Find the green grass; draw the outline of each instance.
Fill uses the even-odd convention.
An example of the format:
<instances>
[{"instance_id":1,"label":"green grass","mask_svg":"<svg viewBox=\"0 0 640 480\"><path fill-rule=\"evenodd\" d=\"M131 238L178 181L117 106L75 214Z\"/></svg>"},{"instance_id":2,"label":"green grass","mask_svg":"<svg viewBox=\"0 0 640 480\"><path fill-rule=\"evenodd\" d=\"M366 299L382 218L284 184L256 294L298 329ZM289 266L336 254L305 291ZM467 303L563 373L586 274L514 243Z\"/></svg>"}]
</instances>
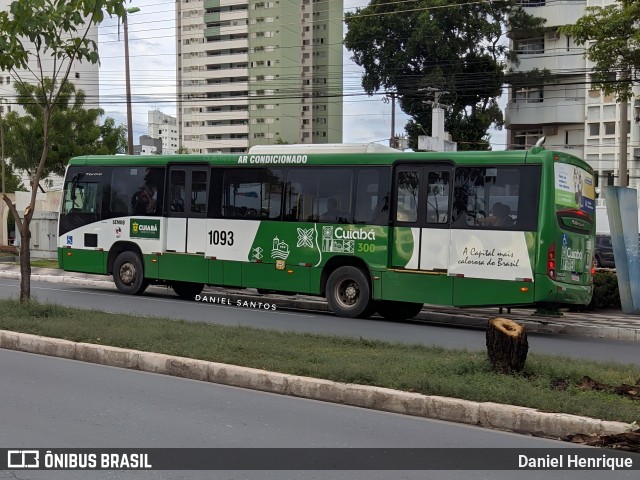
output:
<instances>
[{"instance_id":1,"label":"green grass","mask_svg":"<svg viewBox=\"0 0 640 480\"><path fill-rule=\"evenodd\" d=\"M57 259L32 259L31 262L31 266L33 267L48 268L57 269L59 268L58 261Z\"/></svg>"},{"instance_id":2,"label":"green grass","mask_svg":"<svg viewBox=\"0 0 640 480\"><path fill-rule=\"evenodd\" d=\"M485 353L366 340L293 333L242 327L233 327L155 318L148 318L66 308L57 305L34 302L24 305L15 300L0 300L0 329L36 334L81 342L87 342L175 355L343 382L378 386L432 395L448 396L477 401L488 401L530 407L549 412L560 412L618 421L631 422L640 420L640 402L626 399L612 393L580 391L576 386L584 374L607 385L634 384L640 377L640 368L629 365L581 361L560 357L529 353L524 374L518 375L501 375L493 372ZM559 378L568 380L570 386L565 390L556 390L550 385Z\"/></svg>"},{"instance_id":3,"label":"green grass","mask_svg":"<svg viewBox=\"0 0 640 480\"><path fill-rule=\"evenodd\" d=\"M34 267L44 268L59 269L58 259L31 259L31 266ZM0 252L0 256L11 257L16 257L18 260L13 264L19 265L19 260L17 255L5 252Z\"/></svg>"}]
</instances>

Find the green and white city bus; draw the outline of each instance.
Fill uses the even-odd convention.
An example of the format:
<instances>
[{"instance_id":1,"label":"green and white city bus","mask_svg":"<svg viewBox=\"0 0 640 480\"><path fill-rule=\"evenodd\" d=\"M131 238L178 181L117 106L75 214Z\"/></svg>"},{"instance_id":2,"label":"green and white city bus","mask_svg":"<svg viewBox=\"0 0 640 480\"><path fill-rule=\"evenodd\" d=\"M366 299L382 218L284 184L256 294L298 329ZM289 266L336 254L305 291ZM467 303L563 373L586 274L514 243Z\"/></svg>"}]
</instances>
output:
<instances>
[{"instance_id":1,"label":"green and white city bus","mask_svg":"<svg viewBox=\"0 0 640 480\"><path fill-rule=\"evenodd\" d=\"M595 192L592 168L577 157L536 147L528 151L411 153L363 145L278 145L254 147L247 154L144 156L88 156L71 159L67 169L59 225L58 261L63 270L112 275L119 291L139 296L149 284L168 284L180 297L193 298L209 285L325 296L332 311L344 317L366 317L375 312L393 319L414 317L425 303L456 306L534 306L544 308L589 303L592 292L595 222Z\"/></svg>"}]
</instances>

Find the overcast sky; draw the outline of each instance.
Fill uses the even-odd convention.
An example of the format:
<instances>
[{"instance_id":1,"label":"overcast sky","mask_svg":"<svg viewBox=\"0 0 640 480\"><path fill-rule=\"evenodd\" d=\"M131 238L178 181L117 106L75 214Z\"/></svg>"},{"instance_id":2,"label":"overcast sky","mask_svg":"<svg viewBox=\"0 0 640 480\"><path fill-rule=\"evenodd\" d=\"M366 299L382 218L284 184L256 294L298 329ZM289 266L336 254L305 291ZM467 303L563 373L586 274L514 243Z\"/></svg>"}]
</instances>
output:
<instances>
[{"instance_id":1,"label":"overcast sky","mask_svg":"<svg viewBox=\"0 0 640 480\"><path fill-rule=\"evenodd\" d=\"M139 7L140 11L129 15L129 49L134 131L134 141L138 144L139 136L147 133L147 112L156 109L171 115L176 115L175 35L175 0L132 0L130 6ZM364 94L361 85L362 70L350 60L350 54L344 49L343 59L344 69L344 93L351 95L344 98L344 122L343 143L376 142L387 144L391 133L391 105L383 102L381 96L368 96ZM99 28L101 65L100 72L100 84L101 106L109 117L113 117L118 123L126 124L126 117L123 31L120 25L120 40L118 40L118 23L108 18ZM402 134L407 117L396 107L396 134ZM368 0L344 0L345 11L352 11L358 6L362 7L368 5ZM504 132L492 132L493 149L504 149Z\"/></svg>"}]
</instances>

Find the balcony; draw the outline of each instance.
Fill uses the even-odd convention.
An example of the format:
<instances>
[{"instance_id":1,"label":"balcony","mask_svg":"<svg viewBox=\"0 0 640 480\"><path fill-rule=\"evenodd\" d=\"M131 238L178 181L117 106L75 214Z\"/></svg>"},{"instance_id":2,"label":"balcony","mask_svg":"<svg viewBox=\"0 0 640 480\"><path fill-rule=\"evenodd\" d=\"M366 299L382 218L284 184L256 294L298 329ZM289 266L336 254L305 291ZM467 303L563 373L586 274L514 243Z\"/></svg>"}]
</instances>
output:
<instances>
[{"instance_id":1,"label":"balcony","mask_svg":"<svg viewBox=\"0 0 640 480\"><path fill-rule=\"evenodd\" d=\"M248 27L245 23L241 25L230 25L221 27L220 32L221 35L229 35L248 34Z\"/></svg>"},{"instance_id":2,"label":"balcony","mask_svg":"<svg viewBox=\"0 0 640 480\"><path fill-rule=\"evenodd\" d=\"M248 134L249 130L249 125L232 125L210 126L197 127L198 134L203 135L220 135L243 134Z\"/></svg>"},{"instance_id":3,"label":"balcony","mask_svg":"<svg viewBox=\"0 0 640 480\"><path fill-rule=\"evenodd\" d=\"M239 5L247 5L249 2L246 0L224 0L224 7L229 7ZM204 0L204 8L208 9L215 8L220 8L220 0Z\"/></svg>"},{"instance_id":4,"label":"balcony","mask_svg":"<svg viewBox=\"0 0 640 480\"><path fill-rule=\"evenodd\" d=\"M248 120L249 116L248 111L222 111L218 112L206 112L206 120L218 121L241 120Z\"/></svg>"},{"instance_id":5,"label":"balcony","mask_svg":"<svg viewBox=\"0 0 640 480\"><path fill-rule=\"evenodd\" d=\"M236 68L234 69L228 69L206 70L206 72L199 72L199 76L206 76L207 79L218 79L225 78L244 77L248 77L248 68ZM247 80L243 83L247 86ZM233 81L228 83L234 83Z\"/></svg>"},{"instance_id":6,"label":"balcony","mask_svg":"<svg viewBox=\"0 0 640 480\"><path fill-rule=\"evenodd\" d=\"M207 55L205 61L208 66L222 65L243 63L247 65L248 59L248 53L241 53L239 54L231 54L211 55ZM204 61L200 58L198 58L198 66Z\"/></svg>"},{"instance_id":7,"label":"balcony","mask_svg":"<svg viewBox=\"0 0 640 480\"><path fill-rule=\"evenodd\" d=\"M221 0L204 0L203 4L205 9L219 8L221 4ZM224 0L224 6L227 7L241 5L248 5L248 0Z\"/></svg>"},{"instance_id":8,"label":"balcony","mask_svg":"<svg viewBox=\"0 0 640 480\"><path fill-rule=\"evenodd\" d=\"M212 84L191 84L183 85L182 88L183 94L203 94L216 93L237 92L248 91L248 82L224 82L226 83Z\"/></svg>"},{"instance_id":9,"label":"balcony","mask_svg":"<svg viewBox=\"0 0 640 480\"><path fill-rule=\"evenodd\" d=\"M505 109L505 127L511 129L518 125L538 125L584 123L585 119L585 104L583 99L561 99L559 100L544 101L539 103L520 103L510 102Z\"/></svg>"},{"instance_id":10,"label":"balcony","mask_svg":"<svg viewBox=\"0 0 640 480\"><path fill-rule=\"evenodd\" d=\"M206 13L204 16L204 23L209 23L216 22L220 21L220 13Z\"/></svg>"},{"instance_id":11,"label":"balcony","mask_svg":"<svg viewBox=\"0 0 640 480\"><path fill-rule=\"evenodd\" d=\"M584 71L586 67L586 61L584 57L584 50L581 48L573 48L568 53L566 48L545 48L545 52L541 54L519 54L518 59L520 63L517 65L509 65L516 71L529 71L536 68L549 70L552 75L575 75L575 71Z\"/></svg>"},{"instance_id":12,"label":"balcony","mask_svg":"<svg viewBox=\"0 0 640 480\"><path fill-rule=\"evenodd\" d=\"M531 15L548 19L545 27L559 26L573 24L581 17L585 14L585 8L587 5L587 0L566 0L562 2L550 1L546 1L544 6L530 7L525 7L524 10Z\"/></svg>"},{"instance_id":13,"label":"balcony","mask_svg":"<svg viewBox=\"0 0 640 480\"><path fill-rule=\"evenodd\" d=\"M248 38L243 38L241 39L225 40L221 40L209 41L204 44L206 49L209 51L218 50L236 49L243 48L248 48Z\"/></svg>"},{"instance_id":14,"label":"balcony","mask_svg":"<svg viewBox=\"0 0 640 480\"><path fill-rule=\"evenodd\" d=\"M223 21L227 21L242 20L246 25L246 20L248 16L248 10L234 10L230 11L220 12L220 19Z\"/></svg>"}]
</instances>

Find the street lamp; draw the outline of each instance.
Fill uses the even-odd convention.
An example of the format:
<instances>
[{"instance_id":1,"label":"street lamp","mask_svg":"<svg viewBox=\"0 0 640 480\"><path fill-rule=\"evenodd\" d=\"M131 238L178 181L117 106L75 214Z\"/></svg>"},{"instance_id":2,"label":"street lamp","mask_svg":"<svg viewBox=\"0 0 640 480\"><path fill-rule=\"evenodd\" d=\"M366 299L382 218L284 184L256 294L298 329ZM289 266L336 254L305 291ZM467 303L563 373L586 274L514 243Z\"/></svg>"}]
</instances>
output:
<instances>
[{"instance_id":1,"label":"street lamp","mask_svg":"<svg viewBox=\"0 0 640 480\"><path fill-rule=\"evenodd\" d=\"M137 7L133 7L126 10L126 12L123 18L124 37L125 55L125 67L126 89L127 115L128 146L128 154L133 156L133 134L131 97L130 74L128 40L128 23L127 19L129 14L138 12L141 9Z\"/></svg>"}]
</instances>

